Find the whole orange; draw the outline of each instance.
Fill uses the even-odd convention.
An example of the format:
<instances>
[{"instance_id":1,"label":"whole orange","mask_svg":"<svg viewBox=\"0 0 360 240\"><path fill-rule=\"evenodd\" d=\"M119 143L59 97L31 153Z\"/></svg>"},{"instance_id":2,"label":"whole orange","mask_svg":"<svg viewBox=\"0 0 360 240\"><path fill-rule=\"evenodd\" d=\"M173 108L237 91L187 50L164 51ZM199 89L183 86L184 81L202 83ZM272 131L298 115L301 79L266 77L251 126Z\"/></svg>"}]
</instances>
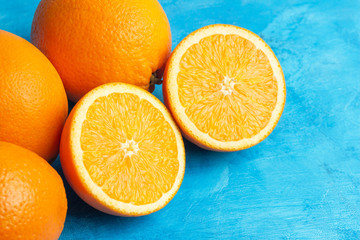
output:
<instances>
[{"instance_id":1,"label":"whole orange","mask_svg":"<svg viewBox=\"0 0 360 240\"><path fill-rule=\"evenodd\" d=\"M26 149L10 143L4 142L0 142L0 239L8 240L21 239L39 239L46 240L57 239L61 234L66 216L67 206L67 201L63 184L61 177L56 172L46 161L36 154Z\"/></svg>"},{"instance_id":2,"label":"whole orange","mask_svg":"<svg viewBox=\"0 0 360 240\"><path fill-rule=\"evenodd\" d=\"M61 132L67 116L68 110L68 105L65 90L60 78L56 70L45 56L35 47L27 41L13 34L0 30L0 135L0 141L10 142L26 148L38 154L42 157L49 161L57 157Z\"/></svg>"},{"instance_id":3,"label":"whole orange","mask_svg":"<svg viewBox=\"0 0 360 240\"><path fill-rule=\"evenodd\" d=\"M31 41L36 46L48 57L58 71L62 79L69 98L73 101L79 100L85 93L102 84L112 82L123 82L133 84L152 91L155 83L160 83L164 65L171 51L171 35L170 26L166 14L157 0L111 0L107 1L79 0L74 1L54 0L42 0L37 8L32 25Z\"/></svg>"}]
</instances>

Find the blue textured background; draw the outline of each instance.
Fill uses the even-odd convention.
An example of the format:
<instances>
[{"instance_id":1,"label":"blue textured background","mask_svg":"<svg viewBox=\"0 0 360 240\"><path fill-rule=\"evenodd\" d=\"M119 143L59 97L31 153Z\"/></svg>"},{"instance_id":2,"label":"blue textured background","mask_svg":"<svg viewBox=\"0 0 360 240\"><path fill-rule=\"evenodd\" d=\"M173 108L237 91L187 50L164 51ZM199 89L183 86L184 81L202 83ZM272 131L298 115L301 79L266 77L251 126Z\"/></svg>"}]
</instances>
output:
<instances>
[{"instance_id":1,"label":"blue textured background","mask_svg":"<svg viewBox=\"0 0 360 240\"><path fill-rule=\"evenodd\" d=\"M287 86L287 100L283 116L272 134L264 141L251 149L232 153L217 153L205 151L186 141L187 164L185 178L177 195L163 210L148 216L136 218L123 218L106 215L90 207L77 197L65 181L68 200L68 213L61 239L166 239L196 239L205 238L228 239L232 238L261 239L360 239L360 0L335 1L295 0L290 1L250 0L160 0L171 23L174 47L189 33L205 25L216 23L234 24L248 29L258 34L271 46L281 62L285 74ZM29 39L32 17L39 0L0 0L0 28ZM53 165L63 177L58 159ZM161 89L157 88L154 94L162 100Z\"/></svg>"}]
</instances>

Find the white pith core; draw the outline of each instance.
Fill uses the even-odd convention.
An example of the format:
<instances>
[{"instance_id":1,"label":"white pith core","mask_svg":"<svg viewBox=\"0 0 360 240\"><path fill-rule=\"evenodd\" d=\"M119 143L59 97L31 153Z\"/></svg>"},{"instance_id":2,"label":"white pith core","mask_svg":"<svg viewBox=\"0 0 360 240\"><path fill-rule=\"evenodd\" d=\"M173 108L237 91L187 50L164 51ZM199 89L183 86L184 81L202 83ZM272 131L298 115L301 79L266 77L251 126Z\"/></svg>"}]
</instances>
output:
<instances>
[{"instance_id":1,"label":"white pith core","mask_svg":"<svg viewBox=\"0 0 360 240\"><path fill-rule=\"evenodd\" d=\"M137 153L139 150L139 148L138 143L133 140L134 139L129 140L127 139L125 143L122 143L120 148L124 151L125 155L125 157L132 156L132 155Z\"/></svg>"},{"instance_id":2,"label":"white pith core","mask_svg":"<svg viewBox=\"0 0 360 240\"><path fill-rule=\"evenodd\" d=\"M227 76L225 76L222 82L221 84L220 82L221 88L221 90L220 90L225 96L227 95L231 95L234 90L235 80L231 78L230 78Z\"/></svg>"}]
</instances>

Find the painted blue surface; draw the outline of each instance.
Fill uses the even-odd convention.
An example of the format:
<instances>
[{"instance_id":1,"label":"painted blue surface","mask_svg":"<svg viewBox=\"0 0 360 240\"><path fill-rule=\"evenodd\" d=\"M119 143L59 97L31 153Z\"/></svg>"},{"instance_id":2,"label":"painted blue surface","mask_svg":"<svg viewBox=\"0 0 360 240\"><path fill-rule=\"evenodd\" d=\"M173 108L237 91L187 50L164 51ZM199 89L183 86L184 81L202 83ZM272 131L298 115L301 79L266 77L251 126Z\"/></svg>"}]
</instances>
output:
<instances>
[{"instance_id":1,"label":"painted blue surface","mask_svg":"<svg viewBox=\"0 0 360 240\"><path fill-rule=\"evenodd\" d=\"M123 218L106 215L90 207L77 197L65 181L69 207L64 230L60 239L202 239L206 238L223 239L360 239L360 0L334 1L298 0L286 1L264 0L161 0L172 27L173 46L177 45L187 34L205 25L216 23L234 24L251 30L258 34L271 46L281 62L285 74L287 86L287 101L283 115L278 125L268 138L251 149L232 153L217 153L205 151L186 141L187 164L185 178L177 195L163 210L148 216L136 218ZM39 0L0 0L0 28L29 39L31 20ZM63 177L58 159L53 165ZM156 88L155 95L162 99L161 88Z\"/></svg>"}]
</instances>

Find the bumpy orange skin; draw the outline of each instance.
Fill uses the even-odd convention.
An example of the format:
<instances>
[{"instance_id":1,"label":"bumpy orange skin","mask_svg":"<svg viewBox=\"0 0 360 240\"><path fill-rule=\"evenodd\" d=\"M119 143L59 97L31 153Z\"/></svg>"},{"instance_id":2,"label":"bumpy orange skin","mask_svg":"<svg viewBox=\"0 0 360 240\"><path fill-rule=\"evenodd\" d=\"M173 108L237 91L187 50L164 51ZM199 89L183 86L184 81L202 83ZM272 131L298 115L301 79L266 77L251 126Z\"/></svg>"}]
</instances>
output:
<instances>
[{"instance_id":1,"label":"bumpy orange skin","mask_svg":"<svg viewBox=\"0 0 360 240\"><path fill-rule=\"evenodd\" d=\"M0 142L0 216L0 239L13 240L39 239L48 240L58 239L62 231L66 217L67 207L67 201L62 180L58 174L46 161L36 154L26 149L10 143Z\"/></svg>"},{"instance_id":2,"label":"bumpy orange skin","mask_svg":"<svg viewBox=\"0 0 360 240\"><path fill-rule=\"evenodd\" d=\"M55 0L42 0L37 9L33 21L31 37L32 43L40 49L50 60L58 71L64 83L68 96L72 101L76 101L92 89L105 83L114 82L123 82L133 84L152 91L154 86L149 84L152 73L157 72L157 77L161 79L162 71L171 50L171 34L169 22L165 13L157 0L122 0L104 1L82 0L73 1Z\"/></svg>"},{"instance_id":3,"label":"bumpy orange skin","mask_svg":"<svg viewBox=\"0 0 360 240\"><path fill-rule=\"evenodd\" d=\"M0 63L0 83L0 141L7 141L24 147L36 153L47 160L50 161L58 155L61 132L67 116L68 110L68 104L65 90L61 80L56 70L45 56L35 47L24 39L10 33L0 30Z\"/></svg>"}]
</instances>

